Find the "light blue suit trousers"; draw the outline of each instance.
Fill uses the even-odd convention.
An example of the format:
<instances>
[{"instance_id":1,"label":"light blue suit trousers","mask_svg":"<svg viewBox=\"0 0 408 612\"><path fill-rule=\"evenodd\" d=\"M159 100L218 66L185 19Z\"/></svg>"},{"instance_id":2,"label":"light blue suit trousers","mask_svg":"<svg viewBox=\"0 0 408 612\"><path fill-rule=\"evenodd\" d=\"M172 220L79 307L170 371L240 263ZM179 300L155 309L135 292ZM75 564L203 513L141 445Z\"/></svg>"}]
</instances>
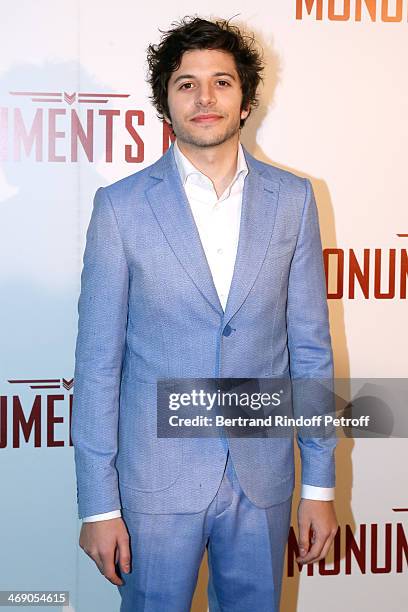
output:
<instances>
[{"instance_id":1,"label":"light blue suit trousers","mask_svg":"<svg viewBox=\"0 0 408 612\"><path fill-rule=\"evenodd\" d=\"M229 452L225 472L216 495L206 509L198 513L180 514L152 514L121 510L129 532L132 557L131 573L121 575L125 584L118 587L122 598L120 612L190 612L201 561L207 547L209 570L208 597L210 612L278 612L280 599L284 556L290 522L292 495L288 500L264 509L255 506L245 495L240 485Z\"/></svg>"}]
</instances>

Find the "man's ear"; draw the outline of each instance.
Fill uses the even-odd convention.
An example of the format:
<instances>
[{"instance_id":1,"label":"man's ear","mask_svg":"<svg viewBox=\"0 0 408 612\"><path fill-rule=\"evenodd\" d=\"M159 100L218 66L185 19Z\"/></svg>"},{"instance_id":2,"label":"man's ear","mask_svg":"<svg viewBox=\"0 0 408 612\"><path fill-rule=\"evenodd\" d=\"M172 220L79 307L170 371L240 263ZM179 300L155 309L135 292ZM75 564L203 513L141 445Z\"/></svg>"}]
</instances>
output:
<instances>
[{"instance_id":1,"label":"man's ear","mask_svg":"<svg viewBox=\"0 0 408 612\"><path fill-rule=\"evenodd\" d=\"M247 108L241 110L241 116L240 114L241 119L246 119L248 116L250 112L250 105L248 104Z\"/></svg>"}]
</instances>

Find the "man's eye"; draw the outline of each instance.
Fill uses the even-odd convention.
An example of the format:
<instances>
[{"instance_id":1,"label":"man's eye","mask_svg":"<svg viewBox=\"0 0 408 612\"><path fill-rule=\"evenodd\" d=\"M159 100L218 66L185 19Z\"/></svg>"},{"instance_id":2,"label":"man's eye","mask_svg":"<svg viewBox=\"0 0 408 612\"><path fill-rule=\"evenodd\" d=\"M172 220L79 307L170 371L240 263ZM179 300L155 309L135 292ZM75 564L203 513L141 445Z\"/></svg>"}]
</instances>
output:
<instances>
[{"instance_id":1,"label":"man's eye","mask_svg":"<svg viewBox=\"0 0 408 612\"><path fill-rule=\"evenodd\" d=\"M185 83L181 85L180 89L186 88L185 87L185 86L189 86L190 84L192 87L192 83Z\"/></svg>"},{"instance_id":2,"label":"man's eye","mask_svg":"<svg viewBox=\"0 0 408 612\"><path fill-rule=\"evenodd\" d=\"M220 83L225 84L229 86L230 85L229 82L228 82L224 80L219 80L218 83Z\"/></svg>"}]
</instances>

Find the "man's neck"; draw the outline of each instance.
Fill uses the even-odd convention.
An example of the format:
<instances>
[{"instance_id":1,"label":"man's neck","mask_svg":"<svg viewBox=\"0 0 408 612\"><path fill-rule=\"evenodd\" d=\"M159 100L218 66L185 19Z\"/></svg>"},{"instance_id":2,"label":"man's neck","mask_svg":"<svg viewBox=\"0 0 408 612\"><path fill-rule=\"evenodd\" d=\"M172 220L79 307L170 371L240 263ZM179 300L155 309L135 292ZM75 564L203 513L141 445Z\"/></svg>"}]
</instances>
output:
<instances>
[{"instance_id":1,"label":"man's neck","mask_svg":"<svg viewBox=\"0 0 408 612\"><path fill-rule=\"evenodd\" d=\"M236 137L230 139L219 145L211 147L199 147L184 142L177 139L177 144L180 150L189 160L192 164L212 181L218 197L220 197L235 175L237 168L239 137L237 133Z\"/></svg>"}]
</instances>

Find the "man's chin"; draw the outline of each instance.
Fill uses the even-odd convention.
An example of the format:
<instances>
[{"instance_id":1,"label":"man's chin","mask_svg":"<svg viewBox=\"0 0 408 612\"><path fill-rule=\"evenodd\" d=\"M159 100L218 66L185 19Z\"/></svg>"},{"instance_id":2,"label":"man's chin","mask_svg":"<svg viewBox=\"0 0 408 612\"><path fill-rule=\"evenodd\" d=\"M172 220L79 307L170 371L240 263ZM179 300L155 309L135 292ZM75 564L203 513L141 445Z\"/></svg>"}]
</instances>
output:
<instances>
[{"instance_id":1,"label":"man's chin","mask_svg":"<svg viewBox=\"0 0 408 612\"><path fill-rule=\"evenodd\" d=\"M203 148L217 146L221 145L234 136L237 133L234 131L233 133L215 134L195 135L197 134L178 134L175 132L177 138L181 141L192 146L201 147Z\"/></svg>"}]
</instances>

